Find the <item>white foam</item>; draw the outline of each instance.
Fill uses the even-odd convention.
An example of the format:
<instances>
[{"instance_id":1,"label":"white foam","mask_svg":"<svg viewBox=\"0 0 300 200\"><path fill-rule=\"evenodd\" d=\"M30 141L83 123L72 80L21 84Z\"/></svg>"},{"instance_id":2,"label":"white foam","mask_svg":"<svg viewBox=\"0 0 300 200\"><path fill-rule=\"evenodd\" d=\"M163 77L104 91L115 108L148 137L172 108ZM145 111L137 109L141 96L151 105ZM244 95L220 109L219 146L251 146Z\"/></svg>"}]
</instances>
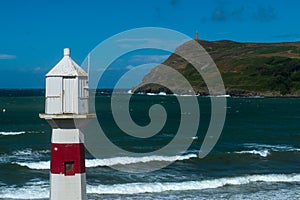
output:
<instances>
[{"instance_id":1,"label":"white foam","mask_svg":"<svg viewBox=\"0 0 300 200\"><path fill-rule=\"evenodd\" d=\"M50 150L46 150L34 151L32 149L28 148L24 149L15 151L13 151L11 155L8 156L8 157L16 159L26 160L39 159L43 156L45 156L42 154L50 154Z\"/></svg>"},{"instance_id":2,"label":"white foam","mask_svg":"<svg viewBox=\"0 0 300 200\"><path fill-rule=\"evenodd\" d=\"M87 185L87 194L130 194L153 193L157 193L169 191L179 191L198 190L211 189L218 188L230 185L245 185L251 183L260 182L277 183L275 182L287 183L300 182L300 174L267 174L263 175L248 175L244 176L223 178L215 179L194 181L174 182L161 182L147 183L139 182L122 184L102 185L104 184L96 185ZM49 182L35 181L33 180L22 187L10 186L1 186L0 197L4 199L42 199L49 198Z\"/></svg>"},{"instance_id":3,"label":"white foam","mask_svg":"<svg viewBox=\"0 0 300 200\"><path fill-rule=\"evenodd\" d=\"M221 98L228 97L232 97L230 95L226 94L224 95L209 95L209 97L223 97Z\"/></svg>"},{"instance_id":4,"label":"white foam","mask_svg":"<svg viewBox=\"0 0 300 200\"><path fill-rule=\"evenodd\" d=\"M27 167L31 169L43 170L44 169L50 169L50 161L40 161L38 162L14 162L14 163L19 165L22 166Z\"/></svg>"},{"instance_id":5,"label":"white foam","mask_svg":"<svg viewBox=\"0 0 300 200\"><path fill-rule=\"evenodd\" d=\"M39 182L31 183L31 182L26 185L22 187L14 187L16 186L8 187L1 187L0 194L1 199L42 199L49 198L49 186L47 183L43 182Z\"/></svg>"},{"instance_id":6,"label":"white foam","mask_svg":"<svg viewBox=\"0 0 300 200\"><path fill-rule=\"evenodd\" d=\"M185 160L192 158L196 158L198 154L187 154L189 155L175 156L155 156L135 157L119 157L100 159L86 159L86 167L96 167L107 166L122 165L126 165L139 163L156 162L171 162ZM35 169L39 170L50 169L50 161L41 161L37 162L13 162L21 166L23 166L27 167L31 169Z\"/></svg>"},{"instance_id":7,"label":"white foam","mask_svg":"<svg viewBox=\"0 0 300 200\"><path fill-rule=\"evenodd\" d=\"M243 151L235 152L233 153L244 154L254 154L258 155L262 157L266 157L271 154L270 153L268 150L249 150L247 151Z\"/></svg>"},{"instance_id":8,"label":"white foam","mask_svg":"<svg viewBox=\"0 0 300 200\"><path fill-rule=\"evenodd\" d=\"M242 154L254 154L258 155L262 157L266 157L272 154L271 153L271 152L275 152L294 151L300 151L300 149L292 146L286 145L273 145L265 144L249 143L245 143L247 144L243 144L243 146L251 150L237 151L233 152L235 153Z\"/></svg>"},{"instance_id":9,"label":"white foam","mask_svg":"<svg viewBox=\"0 0 300 200\"><path fill-rule=\"evenodd\" d=\"M21 131L17 132L0 132L0 135L8 136L17 135L23 134L27 132L24 131Z\"/></svg>"},{"instance_id":10,"label":"white foam","mask_svg":"<svg viewBox=\"0 0 300 200\"><path fill-rule=\"evenodd\" d=\"M146 95L151 95L149 96L158 95L155 93L146 93ZM142 92L142 94L143 94L143 93Z\"/></svg>"},{"instance_id":11,"label":"white foam","mask_svg":"<svg viewBox=\"0 0 300 200\"><path fill-rule=\"evenodd\" d=\"M89 167L105 166L124 165L140 163L155 162L172 162L176 161L185 160L192 158L196 158L198 156L195 154L187 154L189 155L175 156L155 156L135 157L118 157L102 159L94 159L86 160L86 166Z\"/></svg>"},{"instance_id":12,"label":"white foam","mask_svg":"<svg viewBox=\"0 0 300 200\"><path fill-rule=\"evenodd\" d=\"M160 95L164 96L168 95L164 92L161 92L157 93L139 93L141 94L145 94L151 96L156 95Z\"/></svg>"},{"instance_id":13,"label":"white foam","mask_svg":"<svg viewBox=\"0 0 300 200\"><path fill-rule=\"evenodd\" d=\"M14 151L9 154L1 154L0 159L0 163L14 163L21 162L19 163L28 162L33 162L39 160L41 160L42 157L51 155L50 154L50 150L45 150L35 151L31 150L33 149L27 148L25 149Z\"/></svg>"},{"instance_id":14,"label":"white foam","mask_svg":"<svg viewBox=\"0 0 300 200\"><path fill-rule=\"evenodd\" d=\"M158 95L164 95L162 96L168 95L164 92L159 92Z\"/></svg>"},{"instance_id":15,"label":"white foam","mask_svg":"<svg viewBox=\"0 0 300 200\"><path fill-rule=\"evenodd\" d=\"M247 143L242 146L244 146L248 148L253 148L264 149L268 149L274 151L292 151L290 150L300 151L300 149L296 148L292 147L294 146L286 145L273 145L265 144L251 143Z\"/></svg>"},{"instance_id":16,"label":"white foam","mask_svg":"<svg viewBox=\"0 0 300 200\"><path fill-rule=\"evenodd\" d=\"M193 96L198 96L194 94L174 94L174 96L186 97Z\"/></svg>"},{"instance_id":17,"label":"white foam","mask_svg":"<svg viewBox=\"0 0 300 200\"><path fill-rule=\"evenodd\" d=\"M228 185L243 185L255 182L300 182L300 174L293 174L289 175L281 174L270 174L268 175L250 175L238 177L223 178L208 180L195 181L175 182L165 182L143 183L139 182L139 183L116 184L110 185L102 185L92 186L88 185L87 189L88 193L101 194L128 194L151 193L156 193L168 191L180 191L195 190L212 189L222 187Z\"/></svg>"}]
</instances>

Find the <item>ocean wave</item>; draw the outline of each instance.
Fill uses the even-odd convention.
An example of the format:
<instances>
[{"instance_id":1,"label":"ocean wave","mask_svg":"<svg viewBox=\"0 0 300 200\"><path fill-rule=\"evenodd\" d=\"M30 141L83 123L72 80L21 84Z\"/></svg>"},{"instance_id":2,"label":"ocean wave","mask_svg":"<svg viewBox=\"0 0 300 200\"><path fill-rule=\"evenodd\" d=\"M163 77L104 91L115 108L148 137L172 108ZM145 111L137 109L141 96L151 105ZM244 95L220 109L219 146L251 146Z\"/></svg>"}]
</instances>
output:
<instances>
[{"instance_id":1,"label":"ocean wave","mask_svg":"<svg viewBox=\"0 0 300 200\"><path fill-rule=\"evenodd\" d=\"M200 95L192 94L178 94L174 93L172 94L168 94L164 92L154 93L146 93L140 92L136 94L144 95L153 96L157 95L164 96L172 96L187 97L196 97ZM133 94L129 92L131 92L131 91L132 90L128 91L128 94Z\"/></svg>"},{"instance_id":2,"label":"ocean wave","mask_svg":"<svg viewBox=\"0 0 300 200\"><path fill-rule=\"evenodd\" d=\"M22 187L10 186L4 186L0 187L0 199L42 199L49 198L49 184L45 182L33 182L35 183L29 182L28 184Z\"/></svg>"},{"instance_id":3,"label":"ocean wave","mask_svg":"<svg viewBox=\"0 0 300 200\"><path fill-rule=\"evenodd\" d=\"M172 162L176 161L187 160L191 158L195 158L198 156L195 154L187 154L189 155L175 156L155 156L135 157L119 157L100 159L86 159L86 167L90 168L95 167L113 166L118 165L125 165L142 163L153 162ZM50 169L50 161L41 161L37 162L13 162L21 166L27 167L31 169L35 169L39 170Z\"/></svg>"},{"instance_id":4,"label":"ocean wave","mask_svg":"<svg viewBox=\"0 0 300 200\"><path fill-rule=\"evenodd\" d=\"M30 168L31 169L35 169L39 170L50 169L50 161L40 161L38 162L13 162L13 164L17 164L21 166Z\"/></svg>"},{"instance_id":5,"label":"ocean wave","mask_svg":"<svg viewBox=\"0 0 300 200\"><path fill-rule=\"evenodd\" d=\"M128 194L151 193L156 193L168 191L179 191L196 190L211 189L223 187L229 185L243 185L252 183L257 182L289 182L287 183L296 182L300 182L300 174L293 174L289 175L283 174L270 174L266 175L251 175L236 177L223 178L208 180L195 181L175 182L165 182L143 183L130 183L122 184L106 185L102 185L92 186L88 185L87 189L88 193L103 194Z\"/></svg>"},{"instance_id":6,"label":"ocean wave","mask_svg":"<svg viewBox=\"0 0 300 200\"><path fill-rule=\"evenodd\" d=\"M265 144L251 143L242 144L244 145L242 146L245 147L250 150L236 151L232 153L243 154L251 154L258 155L262 157L266 157L270 155L271 155L272 152L285 152L296 151L300 151L300 149L292 146L286 145L273 145Z\"/></svg>"},{"instance_id":7,"label":"ocean wave","mask_svg":"<svg viewBox=\"0 0 300 200\"><path fill-rule=\"evenodd\" d=\"M271 145L267 144L251 143L246 143L242 145L245 147L250 148L267 149L274 151L300 151L300 148L296 148L292 146L288 145Z\"/></svg>"},{"instance_id":8,"label":"ocean wave","mask_svg":"<svg viewBox=\"0 0 300 200\"><path fill-rule=\"evenodd\" d=\"M32 149L28 148L25 149L14 151L8 154L1 154L0 157L0 163L10 163L15 164L27 162L32 162L37 161L46 156L47 157L51 156L50 155L50 150L45 150L33 151Z\"/></svg>"},{"instance_id":9,"label":"ocean wave","mask_svg":"<svg viewBox=\"0 0 300 200\"><path fill-rule=\"evenodd\" d=\"M193 96L198 96L194 94L174 94L174 96L186 97Z\"/></svg>"},{"instance_id":10,"label":"ocean wave","mask_svg":"<svg viewBox=\"0 0 300 200\"><path fill-rule=\"evenodd\" d=\"M29 156L31 158L38 158L45 155L42 154L50 154L50 150L45 150L33 151L32 149L28 148L24 149L15 151L12 152L12 156L24 158L27 156Z\"/></svg>"},{"instance_id":11,"label":"ocean wave","mask_svg":"<svg viewBox=\"0 0 300 200\"><path fill-rule=\"evenodd\" d=\"M270 156L270 154L269 150L249 150L245 151L237 151L233 153L242 154L253 154L258 155L262 157L267 157L269 154Z\"/></svg>"},{"instance_id":12,"label":"ocean wave","mask_svg":"<svg viewBox=\"0 0 300 200\"><path fill-rule=\"evenodd\" d=\"M89 167L108 166L121 165L125 165L141 163L154 162L172 162L176 161L187 160L191 158L195 158L198 156L195 154L187 154L189 155L173 156L155 156L135 157L118 157L102 159L94 159L86 160L86 166Z\"/></svg>"},{"instance_id":13,"label":"ocean wave","mask_svg":"<svg viewBox=\"0 0 300 200\"><path fill-rule=\"evenodd\" d=\"M19 135L24 134L27 132L23 131L18 131L20 132L0 132L0 135L6 136Z\"/></svg>"},{"instance_id":14,"label":"ocean wave","mask_svg":"<svg viewBox=\"0 0 300 200\"><path fill-rule=\"evenodd\" d=\"M0 132L0 135L7 136L21 135L27 133L45 133L45 131L10 131L6 132Z\"/></svg>"},{"instance_id":15,"label":"ocean wave","mask_svg":"<svg viewBox=\"0 0 300 200\"><path fill-rule=\"evenodd\" d=\"M300 174L265 174L263 175L248 175L236 177L231 177L214 179L206 180L192 181L176 182L158 182L146 183L140 182L120 184L104 185L103 184L97 185L87 185L87 194L123 194L127 195L147 193L157 193L169 191L180 191L199 190L220 188L225 186L234 185L244 185L253 183L257 182L276 183L287 183L300 182ZM0 186L0 197L7 199L9 198L14 199L40 199L49 198L49 182L38 181L36 182L31 182L22 187L10 186Z\"/></svg>"},{"instance_id":16,"label":"ocean wave","mask_svg":"<svg viewBox=\"0 0 300 200\"><path fill-rule=\"evenodd\" d=\"M142 95L155 96L156 95L164 96L168 95L164 92L154 93L150 93L138 92L140 93L136 93ZM129 92L128 90L128 93L129 94L132 94L130 93Z\"/></svg>"},{"instance_id":17,"label":"ocean wave","mask_svg":"<svg viewBox=\"0 0 300 200\"><path fill-rule=\"evenodd\" d=\"M232 97L230 95L226 94L225 95L221 95L211 96L214 97Z\"/></svg>"}]
</instances>

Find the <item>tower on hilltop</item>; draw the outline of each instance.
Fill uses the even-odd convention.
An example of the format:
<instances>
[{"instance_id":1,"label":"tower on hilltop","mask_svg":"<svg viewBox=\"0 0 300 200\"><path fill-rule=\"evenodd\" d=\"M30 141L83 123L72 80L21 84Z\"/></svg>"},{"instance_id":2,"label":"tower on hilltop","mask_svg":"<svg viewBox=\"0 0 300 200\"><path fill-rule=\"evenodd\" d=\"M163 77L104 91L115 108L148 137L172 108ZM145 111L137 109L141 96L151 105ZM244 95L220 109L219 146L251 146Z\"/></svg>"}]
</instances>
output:
<instances>
[{"instance_id":1,"label":"tower on hilltop","mask_svg":"<svg viewBox=\"0 0 300 200\"><path fill-rule=\"evenodd\" d=\"M196 31L195 34L195 38L193 39L198 40L199 40L198 35L198 31Z\"/></svg>"}]
</instances>

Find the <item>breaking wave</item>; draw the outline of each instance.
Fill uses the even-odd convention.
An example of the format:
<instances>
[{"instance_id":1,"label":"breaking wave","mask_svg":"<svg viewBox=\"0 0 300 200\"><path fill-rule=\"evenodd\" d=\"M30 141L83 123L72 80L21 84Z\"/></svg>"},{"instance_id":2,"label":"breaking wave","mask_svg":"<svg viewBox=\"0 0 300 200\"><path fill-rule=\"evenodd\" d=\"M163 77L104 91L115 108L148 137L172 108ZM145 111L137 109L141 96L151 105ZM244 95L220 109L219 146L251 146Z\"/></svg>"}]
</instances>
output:
<instances>
[{"instance_id":1,"label":"breaking wave","mask_svg":"<svg viewBox=\"0 0 300 200\"><path fill-rule=\"evenodd\" d=\"M105 194L128 194L151 193L155 193L169 191L178 191L195 190L212 189L221 187L229 185L243 185L256 182L300 182L300 174L287 175L283 174L270 174L268 175L250 175L238 177L223 178L208 180L195 181L175 182L167 182L145 183L130 183L122 184L106 185L88 186L87 189L88 193Z\"/></svg>"},{"instance_id":2,"label":"breaking wave","mask_svg":"<svg viewBox=\"0 0 300 200\"><path fill-rule=\"evenodd\" d=\"M0 135L6 136L19 135L24 134L27 132L23 131L18 131L20 132L0 132Z\"/></svg>"},{"instance_id":3,"label":"breaking wave","mask_svg":"<svg viewBox=\"0 0 300 200\"><path fill-rule=\"evenodd\" d=\"M28 134L33 133L45 133L45 131L11 131L3 132L4 131L0 132L0 135L7 136L21 135L26 133L30 133Z\"/></svg>"},{"instance_id":4,"label":"breaking wave","mask_svg":"<svg viewBox=\"0 0 300 200\"><path fill-rule=\"evenodd\" d=\"M26 148L26 149L14 151L9 154L0 154L0 163L14 163L21 162L19 163L28 162L33 162L36 160L41 160L41 158L46 156L49 157L50 155L50 150L45 150L33 151L32 149L28 148Z\"/></svg>"},{"instance_id":5,"label":"breaking wave","mask_svg":"<svg viewBox=\"0 0 300 200\"><path fill-rule=\"evenodd\" d=\"M146 183L140 182L120 184L104 185L103 184L97 185L87 185L87 194L132 194L153 193L157 193L169 191L180 191L199 190L220 188L225 186L236 185L244 185L253 183L257 182L276 183L287 183L300 182L300 174L265 174L263 175L248 175L236 177L221 178L215 179L194 181L174 182L162 182ZM24 199L40 199L49 198L49 184L46 182L37 182L35 183L29 183L24 186L19 188L14 186L1 186L0 194L1 198Z\"/></svg>"},{"instance_id":6,"label":"breaking wave","mask_svg":"<svg viewBox=\"0 0 300 200\"><path fill-rule=\"evenodd\" d=\"M100 167L105 166L124 165L152 162L172 162L176 161L187 160L191 158L195 158L198 156L195 154L187 154L189 155L175 156L155 156L135 157L119 157L100 159L86 159L86 167ZM50 161L40 161L38 162L14 162L19 165L27 167L31 169L37 169L39 170L50 169Z\"/></svg>"},{"instance_id":7,"label":"breaking wave","mask_svg":"<svg viewBox=\"0 0 300 200\"><path fill-rule=\"evenodd\" d=\"M86 160L86 166L89 167L107 166L122 165L135 164L139 163L156 162L172 162L176 161L187 160L191 158L195 158L198 156L195 154L187 154L189 155L175 156L155 156L135 157L118 157L103 159L98 159Z\"/></svg>"},{"instance_id":8,"label":"breaking wave","mask_svg":"<svg viewBox=\"0 0 300 200\"><path fill-rule=\"evenodd\" d=\"M36 169L40 170L43 169L41 170L46 169L50 169L50 161L40 161L38 162L14 162L14 163L24 167L27 167L31 169Z\"/></svg>"},{"instance_id":9,"label":"breaking wave","mask_svg":"<svg viewBox=\"0 0 300 200\"><path fill-rule=\"evenodd\" d=\"M251 143L247 143L243 145L245 147L250 150L236 151L232 153L243 154L251 154L258 155L262 157L266 157L272 154L270 153L272 152L283 152L296 151L300 151L300 148L296 148L291 146L285 145L273 145L263 144Z\"/></svg>"},{"instance_id":10,"label":"breaking wave","mask_svg":"<svg viewBox=\"0 0 300 200\"><path fill-rule=\"evenodd\" d=\"M248 150L246 151L241 151L235 152L233 153L244 154L253 154L258 155L262 157L267 157L269 154L270 156L270 154L269 150Z\"/></svg>"},{"instance_id":11,"label":"breaking wave","mask_svg":"<svg viewBox=\"0 0 300 200\"><path fill-rule=\"evenodd\" d=\"M3 199L42 199L49 198L49 186L47 182L37 181L39 182L33 182L35 183L30 182L24 186L22 187L10 186L2 186L0 190L0 198Z\"/></svg>"}]
</instances>

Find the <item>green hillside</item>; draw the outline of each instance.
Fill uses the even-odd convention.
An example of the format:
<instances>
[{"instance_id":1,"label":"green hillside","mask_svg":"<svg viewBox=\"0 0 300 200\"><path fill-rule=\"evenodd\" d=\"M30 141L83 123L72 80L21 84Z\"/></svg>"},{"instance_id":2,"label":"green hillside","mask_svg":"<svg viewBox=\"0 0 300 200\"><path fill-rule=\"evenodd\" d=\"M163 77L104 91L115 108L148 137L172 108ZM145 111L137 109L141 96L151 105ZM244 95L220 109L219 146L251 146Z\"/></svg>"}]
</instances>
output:
<instances>
[{"instance_id":1,"label":"green hillside","mask_svg":"<svg viewBox=\"0 0 300 200\"><path fill-rule=\"evenodd\" d=\"M198 42L203 46L213 59L221 73L227 93L236 96L249 96L253 95L274 96L300 96L300 42L282 43L241 43L225 40L212 42L199 40ZM206 86L204 82L193 66L181 57L177 55L175 51L163 64L167 65L177 70L187 78L196 92L200 94L207 94ZM133 90L136 92L158 92L162 91L169 92L166 88L164 88L159 85L149 84L139 87L144 83L151 83L151 80L161 79L167 82L173 78L169 75L158 71L155 67L149 74L145 76L142 83ZM184 93L188 91L181 90L180 83L176 83L172 91L179 91L179 93ZM186 52L193 55L192 48Z\"/></svg>"}]
</instances>

